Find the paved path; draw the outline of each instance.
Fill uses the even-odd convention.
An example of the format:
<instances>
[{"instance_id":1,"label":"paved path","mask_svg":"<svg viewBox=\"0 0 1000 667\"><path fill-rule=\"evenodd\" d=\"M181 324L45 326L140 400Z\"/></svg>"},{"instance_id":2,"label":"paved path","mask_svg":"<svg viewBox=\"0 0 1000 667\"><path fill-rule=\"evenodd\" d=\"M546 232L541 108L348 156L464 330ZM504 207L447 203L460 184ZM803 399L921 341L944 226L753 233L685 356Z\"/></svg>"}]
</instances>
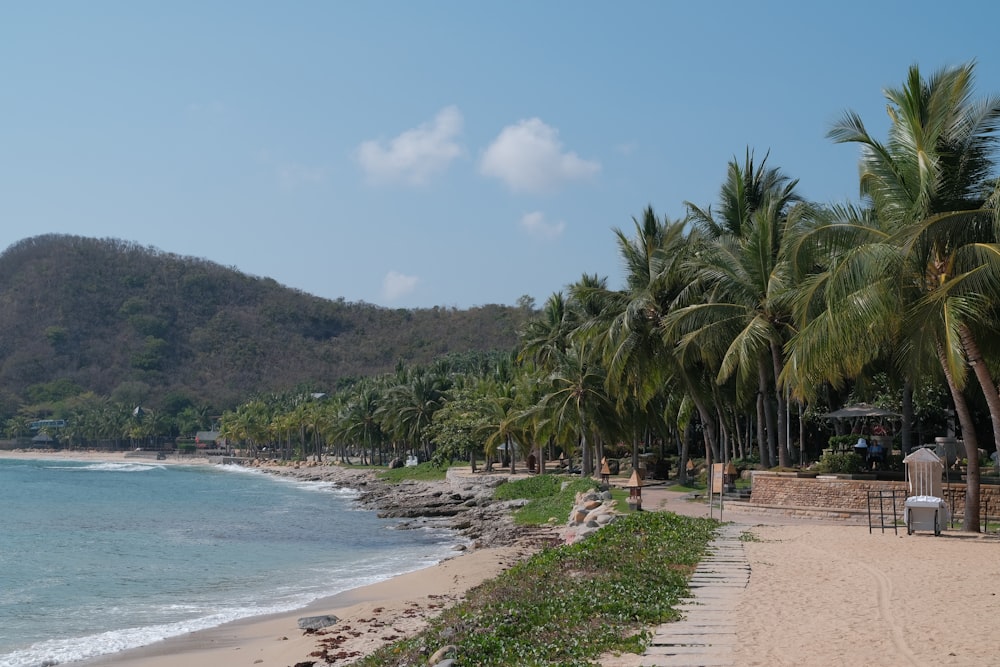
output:
<instances>
[{"instance_id":1,"label":"paved path","mask_svg":"<svg viewBox=\"0 0 1000 667\"><path fill-rule=\"evenodd\" d=\"M744 524L730 523L721 527L718 537L709 544L709 553L699 564L689 582L693 596L678 608L685 615L681 621L662 624L655 629L652 641L642 657L640 664L647 667L710 667L735 665L732 649L736 639L736 622L735 615L740 598L749 582L750 568L740 537L749 527Z\"/></svg>"}]
</instances>

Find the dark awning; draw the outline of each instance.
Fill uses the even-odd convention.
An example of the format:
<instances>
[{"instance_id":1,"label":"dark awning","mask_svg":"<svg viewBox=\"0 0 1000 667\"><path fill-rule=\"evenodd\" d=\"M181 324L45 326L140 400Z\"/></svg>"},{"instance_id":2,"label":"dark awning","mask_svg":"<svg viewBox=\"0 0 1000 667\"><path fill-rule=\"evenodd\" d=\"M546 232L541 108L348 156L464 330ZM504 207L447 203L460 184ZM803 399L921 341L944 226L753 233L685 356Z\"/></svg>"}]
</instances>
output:
<instances>
[{"instance_id":1,"label":"dark awning","mask_svg":"<svg viewBox=\"0 0 1000 667\"><path fill-rule=\"evenodd\" d=\"M898 417L902 416L897 413L864 403L860 403L854 405L846 406L838 410L822 415L827 418L848 418L871 417Z\"/></svg>"}]
</instances>

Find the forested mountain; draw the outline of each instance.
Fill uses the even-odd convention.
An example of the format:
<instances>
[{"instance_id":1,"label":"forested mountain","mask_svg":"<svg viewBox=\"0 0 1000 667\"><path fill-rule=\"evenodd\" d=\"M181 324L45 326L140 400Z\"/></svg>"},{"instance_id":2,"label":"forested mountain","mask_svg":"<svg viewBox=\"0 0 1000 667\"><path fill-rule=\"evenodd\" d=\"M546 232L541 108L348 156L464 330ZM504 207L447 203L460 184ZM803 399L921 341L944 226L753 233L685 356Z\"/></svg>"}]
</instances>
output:
<instances>
[{"instance_id":1,"label":"forested mountain","mask_svg":"<svg viewBox=\"0 0 1000 667\"><path fill-rule=\"evenodd\" d=\"M517 328L531 311L495 304L463 310L441 308L406 310L323 299L201 259L173 255L125 241L56 235L27 238L0 254L0 413L11 416L21 405L60 399L84 389L120 400L154 400L173 393L222 409L253 393L305 385L327 390L350 378L393 370L397 362L424 363L448 353L514 348Z\"/></svg>"}]
</instances>

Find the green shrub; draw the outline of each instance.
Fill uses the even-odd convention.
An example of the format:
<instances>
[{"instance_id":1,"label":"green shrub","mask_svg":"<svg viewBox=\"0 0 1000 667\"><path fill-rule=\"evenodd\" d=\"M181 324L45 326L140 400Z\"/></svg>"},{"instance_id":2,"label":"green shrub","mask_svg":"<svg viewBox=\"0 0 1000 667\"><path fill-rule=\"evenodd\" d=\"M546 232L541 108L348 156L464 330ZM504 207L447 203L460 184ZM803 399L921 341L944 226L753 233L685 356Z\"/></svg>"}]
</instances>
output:
<instances>
[{"instance_id":1,"label":"green shrub","mask_svg":"<svg viewBox=\"0 0 1000 667\"><path fill-rule=\"evenodd\" d=\"M859 455L853 452L829 452L825 451L816 467L817 471L822 473L839 474L854 474L863 472L865 469L865 463L863 458Z\"/></svg>"},{"instance_id":2,"label":"green shrub","mask_svg":"<svg viewBox=\"0 0 1000 667\"><path fill-rule=\"evenodd\" d=\"M855 444L860 436L856 434L852 435L839 435L831 436L828 442L830 447L835 448L850 448Z\"/></svg>"},{"instance_id":3,"label":"green shrub","mask_svg":"<svg viewBox=\"0 0 1000 667\"><path fill-rule=\"evenodd\" d=\"M564 490L562 485L567 479L554 475L541 475L506 483L498 487L493 496L499 500L528 499L528 504L514 512L515 523L522 525L538 525L547 523L554 516L560 523L566 520L573 505L577 493L593 491L598 485L594 480L587 478L576 478L569 482Z\"/></svg>"}]
</instances>

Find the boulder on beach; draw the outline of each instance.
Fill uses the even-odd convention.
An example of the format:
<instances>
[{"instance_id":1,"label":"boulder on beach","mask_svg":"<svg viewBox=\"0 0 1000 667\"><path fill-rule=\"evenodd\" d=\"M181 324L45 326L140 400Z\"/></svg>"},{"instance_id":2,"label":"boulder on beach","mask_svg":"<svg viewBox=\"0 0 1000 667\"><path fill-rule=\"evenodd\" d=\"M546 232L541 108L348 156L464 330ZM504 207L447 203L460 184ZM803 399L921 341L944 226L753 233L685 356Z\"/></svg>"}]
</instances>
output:
<instances>
[{"instance_id":1,"label":"boulder on beach","mask_svg":"<svg viewBox=\"0 0 1000 667\"><path fill-rule=\"evenodd\" d=\"M298 619L298 628L305 630L318 630L335 624L339 622L339 618L333 615L323 615L319 616L302 617Z\"/></svg>"}]
</instances>

